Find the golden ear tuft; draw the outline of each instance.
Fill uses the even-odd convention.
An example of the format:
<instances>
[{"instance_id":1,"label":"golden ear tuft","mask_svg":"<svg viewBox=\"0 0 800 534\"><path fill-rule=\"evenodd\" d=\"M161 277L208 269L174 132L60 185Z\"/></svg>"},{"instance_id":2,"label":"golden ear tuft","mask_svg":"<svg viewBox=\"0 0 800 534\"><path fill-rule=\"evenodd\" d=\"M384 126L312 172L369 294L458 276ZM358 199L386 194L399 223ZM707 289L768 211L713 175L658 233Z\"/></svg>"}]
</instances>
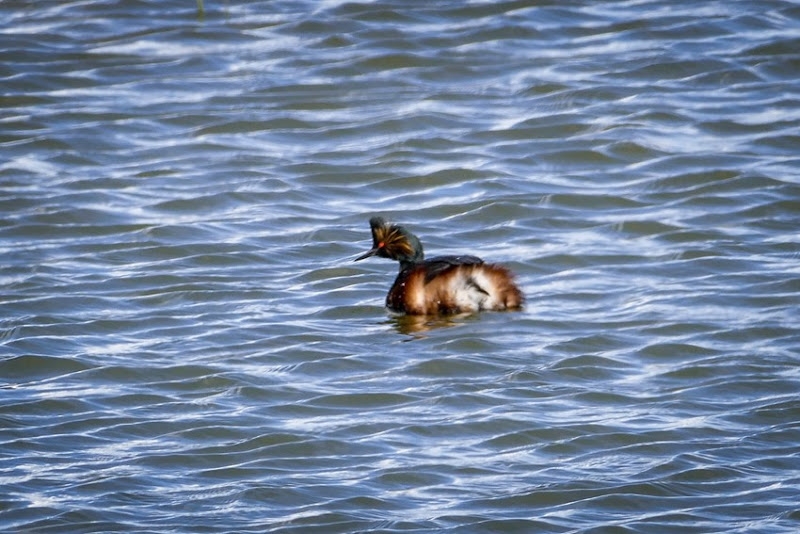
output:
<instances>
[{"instance_id":1,"label":"golden ear tuft","mask_svg":"<svg viewBox=\"0 0 800 534\"><path fill-rule=\"evenodd\" d=\"M413 247L401 227L395 225L391 225L382 221L373 221L372 228L374 242L376 246L383 248L389 253L394 255L401 256L405 255L410 256L414 253Z\"/></svg>"}]
</instances>

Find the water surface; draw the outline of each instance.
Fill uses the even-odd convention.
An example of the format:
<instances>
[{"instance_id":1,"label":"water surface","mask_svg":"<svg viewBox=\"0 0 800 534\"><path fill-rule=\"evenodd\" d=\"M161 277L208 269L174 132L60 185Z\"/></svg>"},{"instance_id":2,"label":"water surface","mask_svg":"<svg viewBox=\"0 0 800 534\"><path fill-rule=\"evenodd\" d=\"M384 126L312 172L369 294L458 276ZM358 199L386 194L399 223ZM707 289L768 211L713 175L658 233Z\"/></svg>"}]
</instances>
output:
<instances>
[{"instance_id":1,"label":"water surface","mask_svg":"<svg viewBox=\"0 0 800 534\"><path fill-rule=\"evenodd\" d=\"M457 3L375 2L210 2L199 17L196 2L2 2L0 10L0 529L11 532L734 532L795 533L800 527L800 330L797 326L800 260L800 4L790 1ZM386 260L351 261L370 246L368 218L378 214L405 224L422 239L429 254L470 253L511 267L529 300L524 311L439 319L392 318L382 304L397 267Z\"/></svg>"}]
</instances>

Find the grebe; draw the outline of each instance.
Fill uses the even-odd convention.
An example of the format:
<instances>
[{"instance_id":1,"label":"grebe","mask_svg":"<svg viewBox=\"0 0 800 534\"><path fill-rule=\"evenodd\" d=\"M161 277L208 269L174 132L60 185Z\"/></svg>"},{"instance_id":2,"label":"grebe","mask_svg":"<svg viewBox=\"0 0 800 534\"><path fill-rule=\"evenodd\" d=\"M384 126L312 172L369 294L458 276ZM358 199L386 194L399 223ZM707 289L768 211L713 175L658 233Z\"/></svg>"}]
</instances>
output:
<instances>
[{"instance_id":1,"label":"grebe","mask_svg":"<svg viewBox=\"0 0 800 534\"><path fill-rule=\"evenodd\" d=\"M482 259L470 255L434 257L425 261L422 245L418 238L402 226L389 223L380 217L372 217L370 221L373 243L372 249L354 260L359 261L372 256L379 256L398 261L400 265L399 273L386 298L386 305L391 311L414 315L456 314L486 310L509 310L521 308L525 297L515 284L511 272L502 266L484 263Z\"/></svg>"}]
</instances>

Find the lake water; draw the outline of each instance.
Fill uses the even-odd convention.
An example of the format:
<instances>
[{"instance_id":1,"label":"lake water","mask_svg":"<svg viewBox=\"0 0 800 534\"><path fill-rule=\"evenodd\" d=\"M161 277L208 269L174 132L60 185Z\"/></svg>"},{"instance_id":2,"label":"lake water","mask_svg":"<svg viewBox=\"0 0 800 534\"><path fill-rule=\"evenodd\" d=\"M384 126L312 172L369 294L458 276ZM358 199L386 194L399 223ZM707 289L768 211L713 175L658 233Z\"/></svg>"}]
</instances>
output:
<instances>
[{"instance_id":1,"label":"lake water","mask_svg":"<svg viewBox=\"0 0 800 534\"><path fill-rule=\"evenodd\" d=\"M794 533L800 531L800 5L796 1L420 2L211 1L169 1L31 2L0 2L0 530L7 532L311 532ZM408 226L432 254L474 254L512 268L528 299L524 311L437 319L392 317L382 305L398 265L383 259L352 263L371 246L368 219L377 214Z\"/></svg>"}]
</instances>

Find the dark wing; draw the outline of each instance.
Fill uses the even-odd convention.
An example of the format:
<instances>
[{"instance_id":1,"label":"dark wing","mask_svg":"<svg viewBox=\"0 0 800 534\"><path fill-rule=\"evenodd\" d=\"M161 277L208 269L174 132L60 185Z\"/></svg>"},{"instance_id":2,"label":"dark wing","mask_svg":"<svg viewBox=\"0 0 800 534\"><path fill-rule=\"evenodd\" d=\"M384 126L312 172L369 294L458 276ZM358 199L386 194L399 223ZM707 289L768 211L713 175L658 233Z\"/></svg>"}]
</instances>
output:
<instances>
[{"instance_id":1,"label":"dark wing","mask_svg":"<svg viewBox=\"0 0 800 534\"><path fill-rule=\"evenodd\" d=\"M461 255L459 256L438 256L424 261L426 272L425 283L427 283L439 274L459 265L478 265L483 263L483 260L477 257L469 255Z\"/></svg>"}]
</instances>

